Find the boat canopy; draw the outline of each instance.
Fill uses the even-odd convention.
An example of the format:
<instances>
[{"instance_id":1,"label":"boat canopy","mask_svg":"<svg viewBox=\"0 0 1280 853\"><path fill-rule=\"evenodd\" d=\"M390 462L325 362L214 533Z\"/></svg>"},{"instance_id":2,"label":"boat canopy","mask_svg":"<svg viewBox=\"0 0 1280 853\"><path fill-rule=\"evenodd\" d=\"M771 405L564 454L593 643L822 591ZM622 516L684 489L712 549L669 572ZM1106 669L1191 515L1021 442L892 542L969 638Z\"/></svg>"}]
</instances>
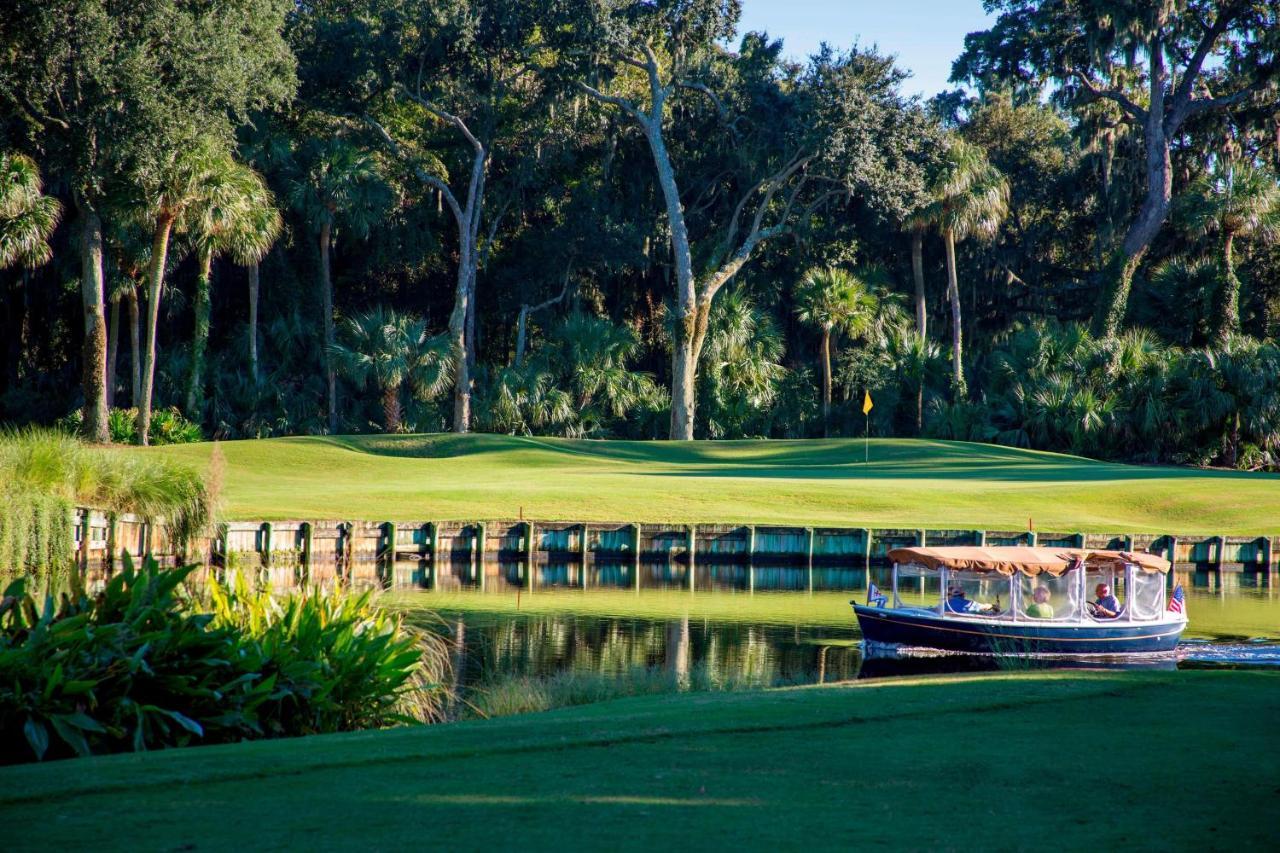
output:
<instances>
[{"instance_id":1,"label":"boat canopy","mask_svg":"<svg viewBox=\"0 0 1280 853\"><path fill-rule=\"evenodd\" d=\"M1144 551L1129 552L1124 551L1018 546L956 546L952 547L909 547L893 549L887 555L892 562L904 565L915 565L934 570L945 568L949 570L996 573L1008 576L1020 572L1031 577L1043 573L1055 577L1060 576L1082 560L1087 569L1110 569L1123 570L1126 565L1132 565L1143 572L1166 573L1170 570L1170 561Z\"/></svg>"}]
</instances>

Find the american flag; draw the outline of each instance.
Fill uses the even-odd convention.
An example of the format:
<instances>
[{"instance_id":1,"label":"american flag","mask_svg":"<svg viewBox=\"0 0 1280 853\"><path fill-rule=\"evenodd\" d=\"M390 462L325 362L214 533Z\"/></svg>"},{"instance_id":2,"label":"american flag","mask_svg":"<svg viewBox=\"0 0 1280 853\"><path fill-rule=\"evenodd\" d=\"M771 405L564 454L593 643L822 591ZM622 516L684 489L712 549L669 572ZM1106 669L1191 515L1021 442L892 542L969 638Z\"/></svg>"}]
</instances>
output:
<instances>
[{"instance_id":1,"label":"american flag","mask_svg":"<svg viewBox=\"0 0 1280 853\"><path fill-rule=\"evenodd\" d=\"M874 583L869 584L867 604L877 606L875 607L884 608L887 602L887 598Z\"/></svg>"},{"instance_id":2,"label":"american flag","mask_svg":"<svg viewBox=\"0 0 1280 853\"><path fill-rule=\"evenodd\" d=\"M1185 608L1185 596L1183 587L1180 583L1175 588L1168 604L1168 611L1178 613L1184 612Z\"/></svg>"}]
</instances>

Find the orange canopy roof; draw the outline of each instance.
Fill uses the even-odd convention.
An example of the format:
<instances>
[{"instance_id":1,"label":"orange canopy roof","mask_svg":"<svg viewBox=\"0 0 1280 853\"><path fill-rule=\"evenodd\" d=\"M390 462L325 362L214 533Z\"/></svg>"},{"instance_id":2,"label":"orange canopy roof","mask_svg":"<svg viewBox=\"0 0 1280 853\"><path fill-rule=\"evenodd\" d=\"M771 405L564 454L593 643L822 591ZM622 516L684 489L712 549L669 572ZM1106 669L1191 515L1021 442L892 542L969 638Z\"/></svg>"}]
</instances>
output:
<instances>
[{"instance_id":1,"label":"orange canopy roof","mask_svg":"<svg viewBox=\"0 0 1280 853\"><path fill-rule=\"evenodd\" d=\"M1032 576L1044 573L1057 577L1082 560L1088 568L1122 568L1129 563L1146 572L1167 573L1171 567L1169 561L1144 551L1130 552L1065 548L1050 548L1019 546L959 546L954 547L908 547L891 550L887 556L895 563L917 565L936 570L944 567L953 570L992 572L1009 575L1019 572Z\"/></svg>"}]
</instances>

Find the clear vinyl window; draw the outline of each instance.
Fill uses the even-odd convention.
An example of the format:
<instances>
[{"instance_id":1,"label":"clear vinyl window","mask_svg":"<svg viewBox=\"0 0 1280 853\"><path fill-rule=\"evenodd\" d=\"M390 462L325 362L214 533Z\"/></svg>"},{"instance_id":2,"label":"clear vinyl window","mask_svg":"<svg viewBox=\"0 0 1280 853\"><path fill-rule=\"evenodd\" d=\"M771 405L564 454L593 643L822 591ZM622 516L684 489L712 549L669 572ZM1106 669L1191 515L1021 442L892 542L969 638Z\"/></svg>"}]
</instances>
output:
<instances>
[{"instance_id":1,"label":"clear vinyl window","mask_svg":"<svg viewBox=\"0 0 1280 853\"><path fill-rule=\"evenodd\" d=\"M1073 569L1056 578L1045 573L1032 577L1021 574L1017 575L1018 585L1018 614L1020 619L1037 620L1073 620L1078 618L1081 608L1079 593L1079 573Z\"/></svg>"},{"instance_id":2,"label":"clear vinyl window","mask_svg":"<svg viewBox=\"0 0 1280 853\"><path fill-rule=\"evenodd\" d=\"M1127 616L1126 601L1126 591L1124 587L1124 574L1108 567L1107 569L1091 569L1086 572L1085 595L1084 607L1087 615L1098 621L1105 621Z\"/></svg>"},{"instance_id":3,"label":"clear vinyl window","mask_svg":"<svg viewBox=\"0 0 1280 853\"><path fill-rule=\"evenodd\" d=\"M1010 578L994 573L981 573L949 571L947 575L947 587L944 591L944 613L952 614L986 615L990 616L1008 615L1010 606Z\"/></svg>"},{"instance_id":4,"label":"clear vinyl window","mask_svg":"<svg viewBox=\"0 0 1280 853\"><path fill-rule=\"evenodd\" d=\"M1158 573L1135 570L1132 573L1132 583L1128 600L1131 618L1135 620L1154 620L1161 617L1164 607L1165 575Z\"/></svg>"}]
</instances>

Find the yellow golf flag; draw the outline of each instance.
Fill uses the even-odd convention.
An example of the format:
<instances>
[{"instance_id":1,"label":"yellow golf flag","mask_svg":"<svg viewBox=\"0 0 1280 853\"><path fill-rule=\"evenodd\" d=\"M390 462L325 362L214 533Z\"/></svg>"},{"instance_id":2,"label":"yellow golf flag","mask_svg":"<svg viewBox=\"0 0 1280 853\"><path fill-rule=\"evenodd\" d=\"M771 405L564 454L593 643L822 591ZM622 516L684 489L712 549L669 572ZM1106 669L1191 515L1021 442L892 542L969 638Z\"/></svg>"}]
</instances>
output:
<instances>
[{"instance_id":1,"label":"yellow golf flag","mask_svg":"<svg viewBox=\"0 0 1280 853\"><path fill-rule=\"evenodd\" d=\"M864 392L864 400L862 408L864 415L869 414L873 407L873 402L868 390Z\"/></svg>"}]
</instances>

